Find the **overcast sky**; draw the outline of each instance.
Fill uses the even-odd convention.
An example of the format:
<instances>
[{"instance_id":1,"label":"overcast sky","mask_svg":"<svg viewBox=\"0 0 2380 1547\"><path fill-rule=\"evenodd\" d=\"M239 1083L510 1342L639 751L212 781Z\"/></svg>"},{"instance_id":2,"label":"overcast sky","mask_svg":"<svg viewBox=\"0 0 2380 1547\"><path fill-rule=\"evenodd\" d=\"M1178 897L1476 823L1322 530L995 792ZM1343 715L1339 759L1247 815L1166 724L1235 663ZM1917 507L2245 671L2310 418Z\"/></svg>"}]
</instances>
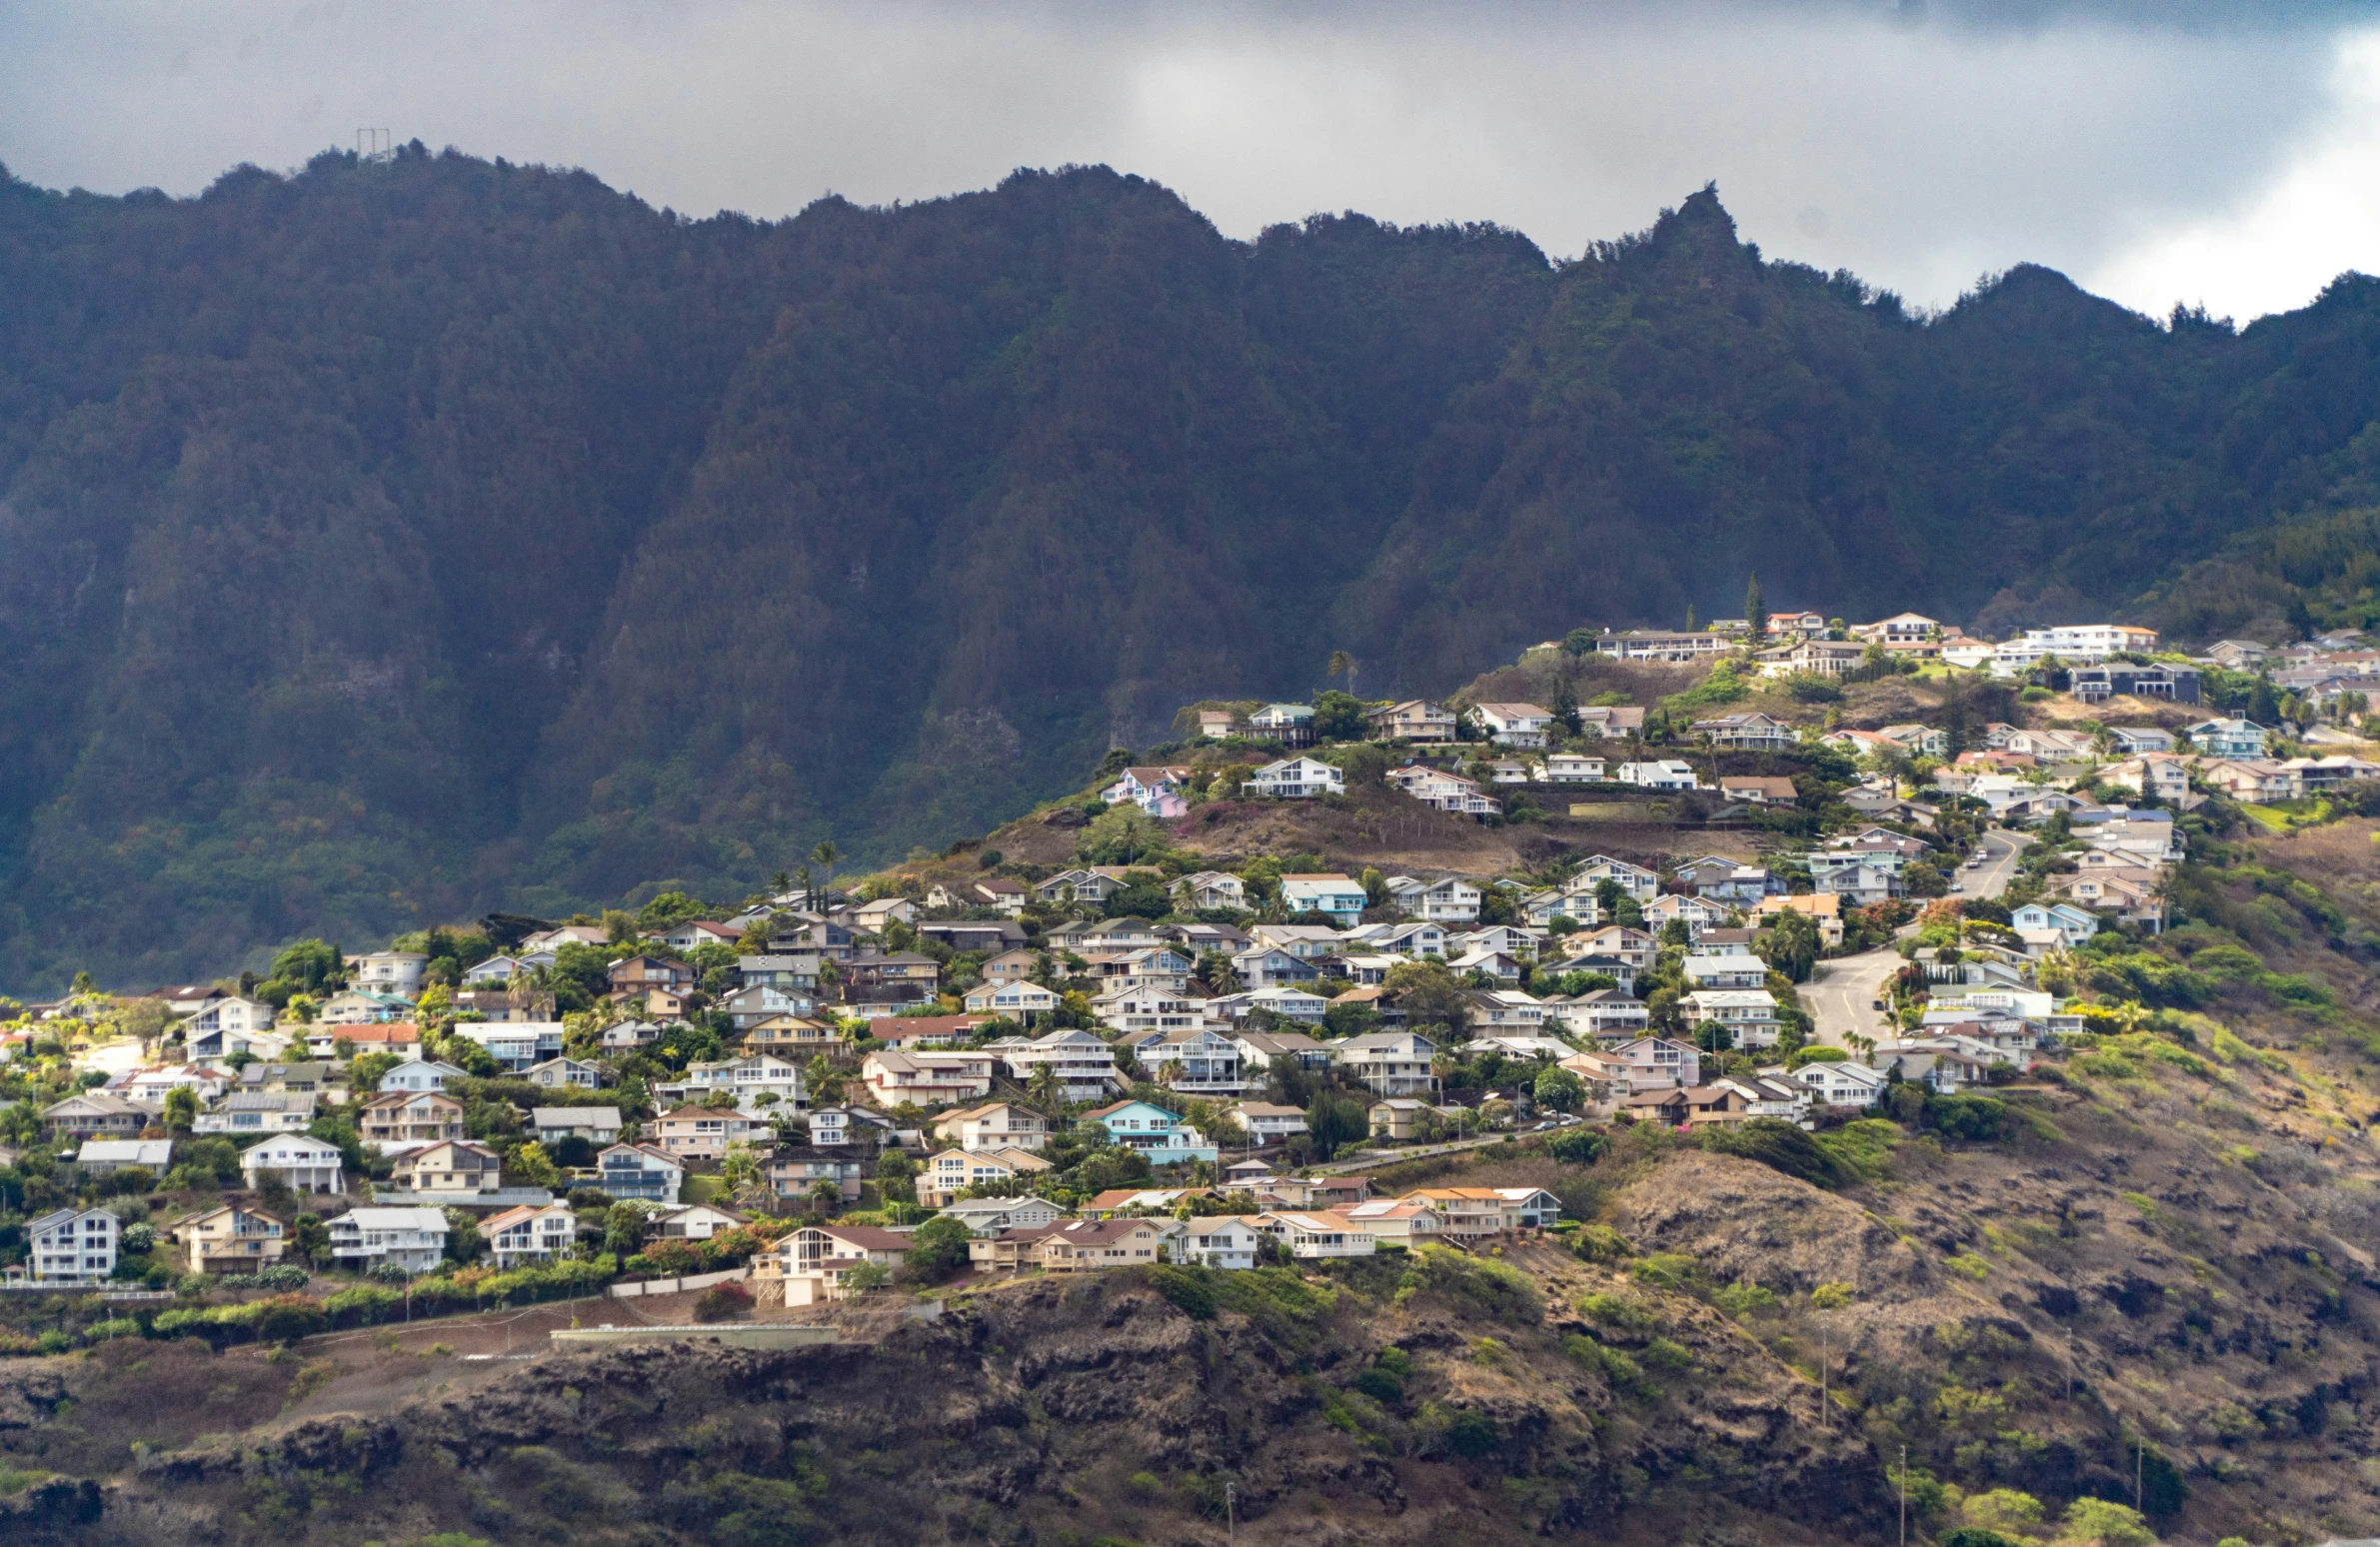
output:
<instances>
[{"instance_id":1,"label":"overcast sky","mask_svg":"<svg viewBox=\"0 0 2380 1547\"><path fill-rule=\"evenodd\" d=\"M1769 254L1852 271L1923 304L1946 305L1981 274L2029 259L2154 314L2183 299L2241 319L2302 304L2340 270L2380 268L2380 7L2263 1L2249 23L2209 0L1703 3L1241 5L713 3L675 6L556 0L211 0L206 5L0 0L0 162L44 186L195 193L231 164L289 167L365 125L482 155L586 167L612 184L685 211L789 215L828 189L868 203L988 187L1015 166L1103 162L1166 182L1232 236L1319 210L1356 209L1396 223L1483 219L1519 228L1557 256L1635 228L1713 178L1745 235Z\"/></svg>"}]
</instances>

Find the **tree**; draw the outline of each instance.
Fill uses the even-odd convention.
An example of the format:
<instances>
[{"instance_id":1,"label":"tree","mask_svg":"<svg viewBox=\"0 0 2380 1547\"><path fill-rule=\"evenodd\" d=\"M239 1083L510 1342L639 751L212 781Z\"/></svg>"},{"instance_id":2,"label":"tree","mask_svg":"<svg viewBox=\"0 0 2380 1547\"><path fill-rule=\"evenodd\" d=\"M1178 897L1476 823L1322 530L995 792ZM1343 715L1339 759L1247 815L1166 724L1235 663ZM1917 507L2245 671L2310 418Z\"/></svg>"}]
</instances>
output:
<instances>
[{"instance_id":1,"label":"tree","mask_svg":"<svg viewBox=\"0 0 2380 1547\"><path fill-rule=\"evenodd\" d=\"M1354 696L1357 663L1353 657L1342 650L1332 652L1325 669L1325 677L1344 677L1347 695Z\"/></svg>"},{"instance_id":2,"label":"tree","mask_svg":"<svg viewBox=\"0 0 2380 1547\"><path fill-rule=\"evenodd\" d=\"M1450 1034L1459 1033L1467 1022L1470 1007L1462 984L1443 960L1432 956L1400 962L1385 974L1382 985L1385 995L1392 997L1405 1014L1408 1025L1442 1025Z\"/></svg>"},{"instance_id":3,"label":"tree","mask_svg":"<svg viewBox=\"0 0 2380 1547\"><path fill-rule=\"evenodd\" d=\"M552 1188L561 1182L561 1174L541 1142L532 1140L519 1146L506 1169L525 1185Z\"/></svg>"},{"instance_id":4,"label":"tree","mask_svg":"<svg viewBox=\"0 0 2380 1547\"><path fill-rule=\"evenodd\" d=\"M1564 1112L1574 1111L1584 1098L1584 1085L1576 1073L1555 1064L1540 1070L1533 1084L1532 1093L1538 1104Z\"/></svg>"},{"instance_id":5,"label":"tree","mask_svg":"<svg viewBox=\"0 0 2380 1547\"><path fill-rule=\"evenodd\" d=\"M163 1108L164 1122L169 1132L188 1132L193 1128L199 1107L196 1090L189 1086L175 1086L166 1093Z\"/></svg>"},{"instance_id":6,"label":"tree","mask_svg":"<svg viewBox=\"0 0 2380 1547\"><path fill-rule=\"evenodd\" d=\"M920 1225L911 1237L911 1244L902 1264L904 1278L920 1283L935 1284L946 1282L968 1266L973 1233L962 1220L939 1214Z\"/></svg>"},{"instance_id":7,"label":"tree","mask_svg":"<svg viewBox=\"0 0 2380 1547\"><path fill-rule=\"evenodd\" d=\"M1552 709L1554 718L1567 736L1575 737L1581 734L1583 725L1575 692L1569 677L1565 676L1558 681Z\"/></svg>"},{"instance_id":8,"label":"tree","mask_svg":"<svg viewBox=\"0 0 2380 1547\"><path fill-rule=\"evenodd\" d=\"M820 889L831 889L835 865L839 855L838 847L830 837L820 841L811 852L810 859L819 871L818 885ZM815 907L818 899L812 897L805 900Z\"/></svg>"},{"instance_id":9,"label":"tree","mask_svg":"<svg viewBox=\"0 0 2380 1547\"><path fill-rule=\"evenodd\" d=\"M1313 730L1317 739L1344 742L1361 741L1370 730L1363 703L1348 694L1330 690L1318 695L1313 710Z\"/></svg>"},{"instance_id":10,"label":"tree","mask_svg":"<svg viewBox=\"0 0 2380 1547\"><path fill-rule=\"evenodd\" d=\"M1807 980L1817 958L1820 941L1815 923L1806 915L1794 909L1785 909L1773 915L1770 924L1756 935L1753 944L1754 951L1774 970L1782 973L1796 984Z\"/></svg>"},{"instance_id":11,"label":"tree","mask_svg":"<svg viewBox=\"0 0 2380 1547\"><path fill-rule=\"evenodd\" d=\"M1769 617L1756 572L1752 572L1749 578L1745 601L1745 610L1750 639L1756 643L1765 640L1768 634Z\"/></svg>"},{"instance_id":12,"label":"tree","mask_svg":"<svg viewBox=\"0 0 2380 1547\"><path fill-rule=\"evenodd\" d=\"M1351 1094L1323 1088L1316 1091L1306 1110L1307 1131L1317 1157L1328 1161L1342 1145L1369 1136L1368 1106Z\"/></svg>"},{"instance_id":13,"label":"tree","mask_svg":"<svg viewBox=\"0 0 2380 1547\"><path fill-rule=\"evenodd\" d=\"M1564 653L1574 658L1582 658L1595 652L1597 636L1593 630L1582 627L1571 631L1563 637L1562 646Z\"/></svg>"}]
</instances>

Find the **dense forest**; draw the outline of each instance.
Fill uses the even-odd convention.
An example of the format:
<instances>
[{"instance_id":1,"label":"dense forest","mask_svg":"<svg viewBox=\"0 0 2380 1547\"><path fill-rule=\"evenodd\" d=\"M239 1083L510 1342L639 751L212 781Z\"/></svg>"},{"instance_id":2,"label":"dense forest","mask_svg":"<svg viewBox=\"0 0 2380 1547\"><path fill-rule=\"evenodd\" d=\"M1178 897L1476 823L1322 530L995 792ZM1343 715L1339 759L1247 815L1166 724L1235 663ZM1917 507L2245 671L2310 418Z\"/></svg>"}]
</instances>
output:
<instances>
[{"instance_id":1,"label":"dense forest","mask_svg":"<svg viewBox=\"0 0 2380 1547\"><path fill-rule=\"evenodd\" d=\"M1983 629L2112 611L2190 634L2378 618L2380 284L2350 276L2305 310L2240 329L2194 314L2153 322L2023 267L1931 318L1842 275L1762 261L1706 189L1641 233L1556 263L1511 231L1320 217L1233 243L1161 186L1103 169L1018 173L994 191L883 210L829 199L780 224L658 211L589 177L410 147L384 162L328 153L293 176L239 168L197 199L52 193L0 176L0 987L38 991L85 965L116 981L223 972L297 932L362 940L499 905L546 913L674 884L735 894L829 836L863 859L983 828L1082 774L1111 744L1149 745L1187 699L1309 694L1332 649L1356 655L1365 693L1443 693L1524 644L1572 629L1730 612L1756 568L1771 604L1857 617L1914 606Z\"/></svg>"}]
</instances>

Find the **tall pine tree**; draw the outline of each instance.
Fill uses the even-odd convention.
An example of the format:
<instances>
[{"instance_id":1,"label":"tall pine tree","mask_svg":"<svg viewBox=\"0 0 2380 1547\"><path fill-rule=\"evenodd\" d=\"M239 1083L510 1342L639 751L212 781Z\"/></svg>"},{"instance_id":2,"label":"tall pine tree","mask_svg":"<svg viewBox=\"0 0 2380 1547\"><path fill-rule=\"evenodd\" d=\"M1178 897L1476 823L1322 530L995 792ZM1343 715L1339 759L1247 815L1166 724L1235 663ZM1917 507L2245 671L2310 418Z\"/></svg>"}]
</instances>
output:
<instances>
[{"instance_id":1,"label":"tall pine tree","mask_svg":"<svg viewBox=\"0 0 2380 1547\"><path fill-rule=\"evenodd\" d=\"M1754 571L1749 578L1745 602L1745 614L1751 639L1756 642L1764 640L1768 633L1768 616L1757 575Z\"/></svg>"}]
</instances>

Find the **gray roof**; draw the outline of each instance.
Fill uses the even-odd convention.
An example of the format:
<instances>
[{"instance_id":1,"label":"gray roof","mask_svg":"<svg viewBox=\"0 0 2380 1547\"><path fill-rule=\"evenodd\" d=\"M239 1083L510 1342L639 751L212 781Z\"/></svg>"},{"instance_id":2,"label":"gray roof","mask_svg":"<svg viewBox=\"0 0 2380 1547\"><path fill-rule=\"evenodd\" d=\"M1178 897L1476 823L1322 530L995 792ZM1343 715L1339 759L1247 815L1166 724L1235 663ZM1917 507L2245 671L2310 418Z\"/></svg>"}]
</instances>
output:
<instances>
[{"instance_id":1,"label":"gray roof","mask_svg":"<svg viewBox=\"0 0 2380 1547\"><path fill-rule=\"evenodd\" d=\"M618 1106L581 1105L557 1107L536 1107L532 1109L533 1125L542 1128L550 1127L567 1128L587 1126L617 1129L623 1125Z\"/></svg>"}]
</instances>

